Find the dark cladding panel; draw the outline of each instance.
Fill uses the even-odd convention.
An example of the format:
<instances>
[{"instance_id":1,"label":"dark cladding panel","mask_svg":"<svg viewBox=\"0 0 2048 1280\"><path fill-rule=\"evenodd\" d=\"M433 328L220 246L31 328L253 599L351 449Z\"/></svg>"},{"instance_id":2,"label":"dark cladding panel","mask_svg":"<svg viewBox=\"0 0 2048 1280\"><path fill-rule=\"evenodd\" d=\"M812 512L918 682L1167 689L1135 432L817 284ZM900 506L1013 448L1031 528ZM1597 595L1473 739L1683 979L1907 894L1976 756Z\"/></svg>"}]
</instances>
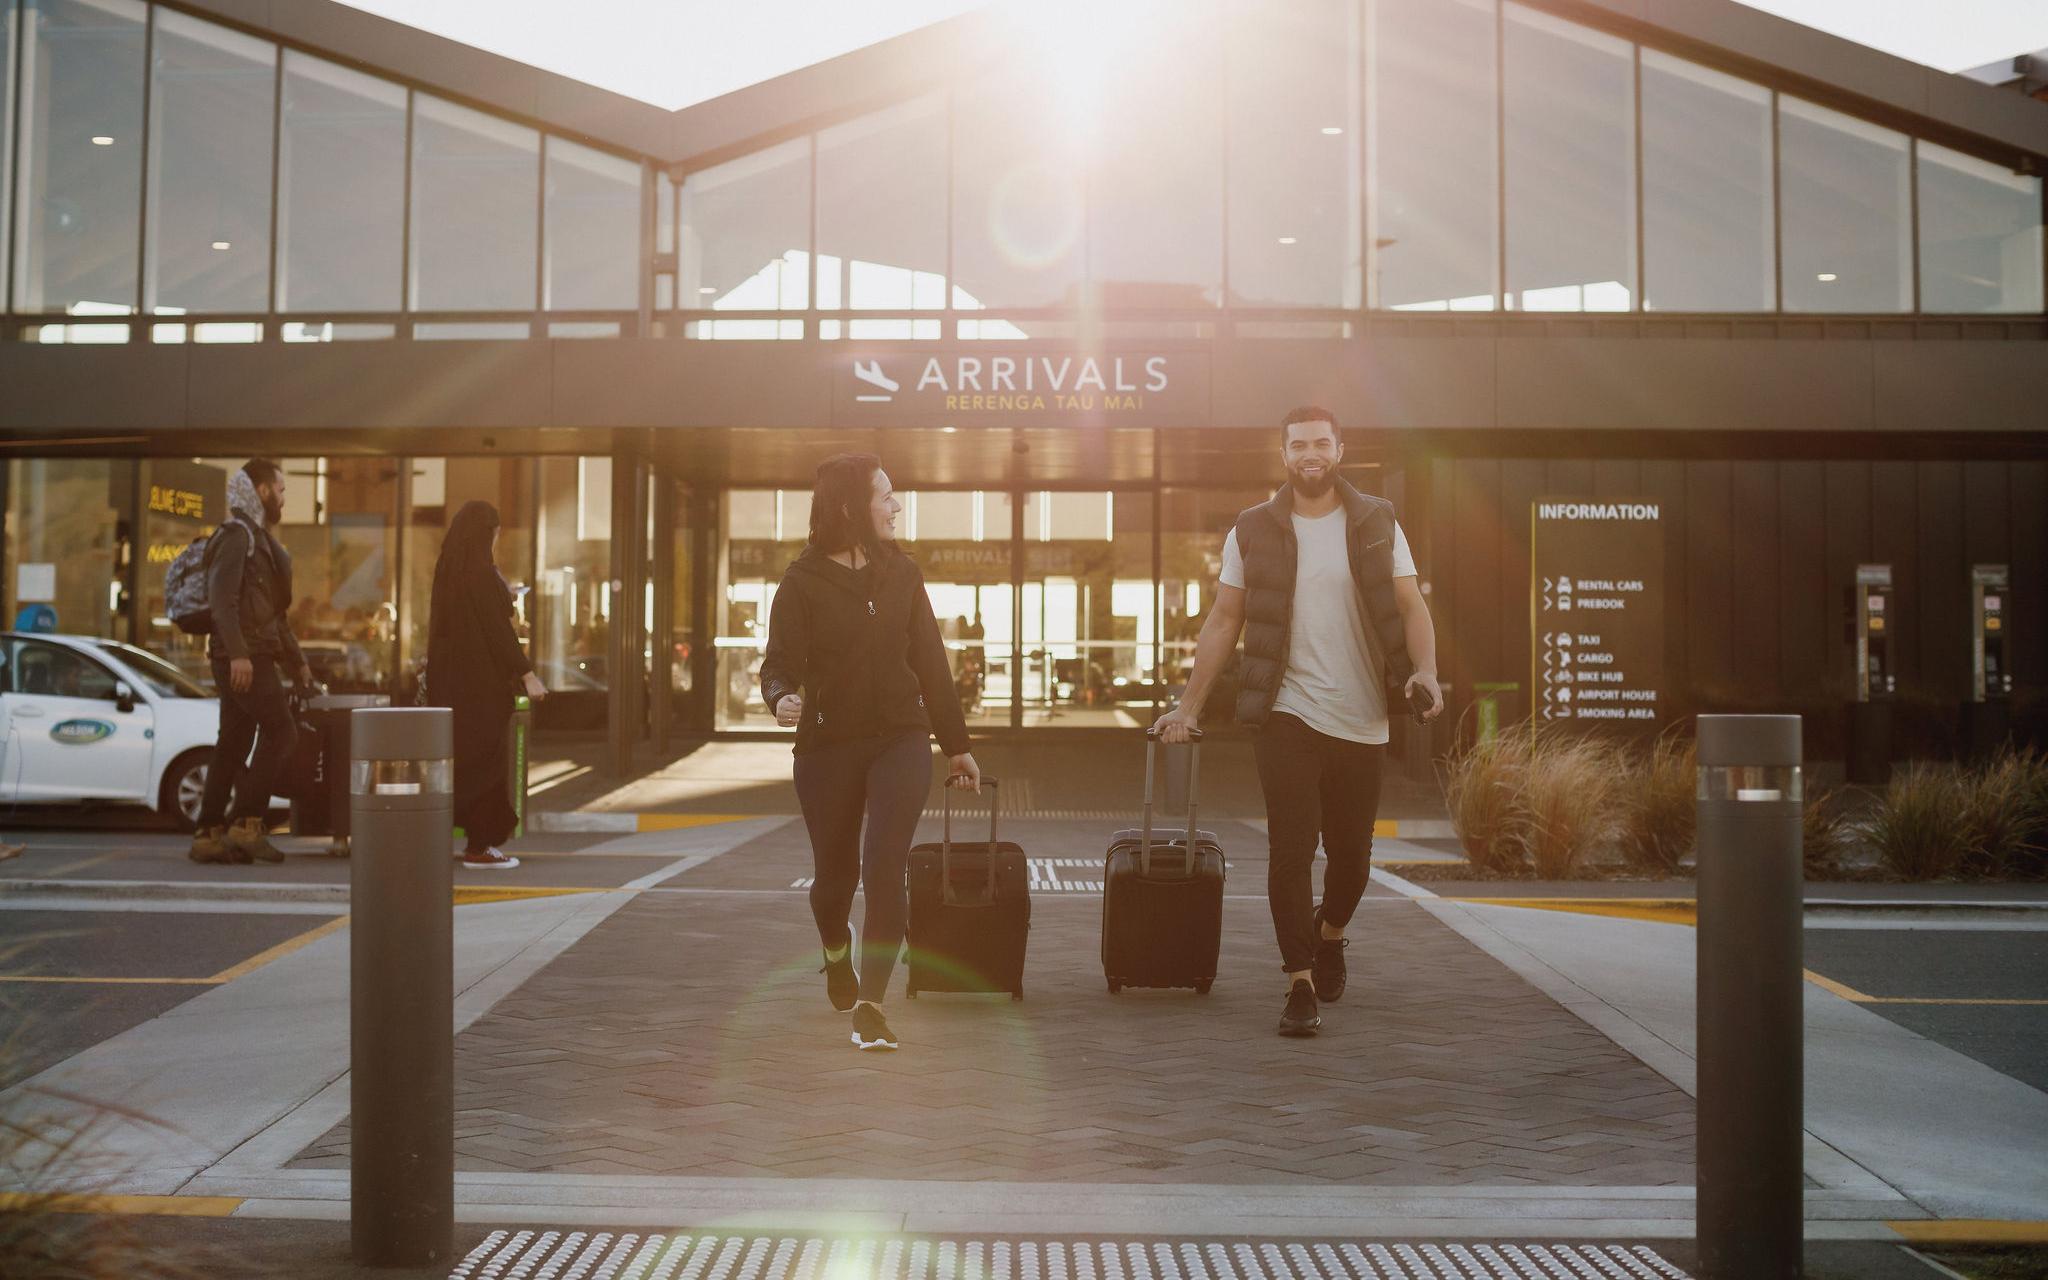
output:
<instances>
[{"instance_id":1,"label":"dark cladding panel","mask_svg":"<svg viewBox=\"0 0 2048 1280\"><path fill-rule=\"evenodd\" d=\"M2010 642L2015 684L2034 686L2036 700L2042 697L2038 687L2048 680L2048 462L2024 461L2008 464L2011 528L2009 560L2012 571L2012 626L2016 639Z\"/></svg>"},{"instance_id":2,"label":"dark cladding panel","mask_svg":"<svg viewBox=\"0 0 2048 1280\"><path fill-rule=\"evenodd\" d=\"M1548 491L1553 494L1577 497L1591 494L1594 490L1595 463L1586 459L1554 459L1547 462L1545 479ZM1629 498L1635 495L1621 495Z\"/></svg>"},{"instance_id":3,"label":"dark cladding panel","mask_svg":"<svg viewBox=\"0 0 2048 1280\"><path fill-rule=\"evenodd\" d=\"M1886 431L1939 429L1949 431L2048 432L2048 359L2039 340L1886 343L1874 370L1875 426Z\"/></svg>"},{"instance_id":4,"label":"dark cladding panel","mask_svg":"<svg viewBox=\"0 0 2048 1280\"><path fill-rule=\"evenodd\" d=\"M1922 607L1919 619L1922 661L1921 682L1929 695L1943 703L1959 701L1968 693L1971 667L1969 566L1964 552L1964 476L1961 462L1931 461L1918 464L1919 556Z\"/></svg>"},{"instance_id":5,"label":"dark cladding panel","mask_svg":"<svg viewBox=\"0 0 2048 1280\"><path fill-rule=\"evenodd\" d=\"M599 346L593 343L435 341L321 344L319 359L308 359L295 344L191 345L189 383L185 391L194 425L212 429L400 429L462 427L513 428L547 426L552 389L548 352L553 345Z\"/></svg>"},{"instance_id":6,"label":"dark cladding panel","mask_svg":"<svg viewBox=\"0 0 2048 1280\"><path fill-rule=\"evenodd\" d=\"M1494 343L1483 339L1377 338L1365 343L1330 341L1216 343L1213 347L1213 421L1219 424L1276 423L1289 406L1306 403L1326 405L1339 415L1340 426L1374 425L1392 428L1483 427L1495 424Z\"/></svg>"},{"instance_id":7,"label":"dark cladding panel","mask_svg":"<svg viewBox=\"0 0 2048 1280\"><path fill-rule=\"evenodd\" d=\"M1849 596L1857 563L1876 562L1872 541L1872 464L1866 461L1832 461L1823 463L1826 519L1825 598L1829 624L1825 689L1831 702L1848 699L1853 681L1853 657L1847 632L1849 621Z\"/></svg>"},{"instance_id":8,"label":"dark cladding panel","mask_svg":"<svg viewBox=\"0 0 2048 1280\"><path fill-rule=\"evenodd\" d=\"M188 353L199 348L182 345L136 344L132 346L58 345L0 342L0 432L43 432L66 431L111 432L177 428L189 425L185 395Z\"/></svg>"},{"instance_id":9,"label":"dark cladding panel","mask_svg":"<svg viewBox=\"0 0 2048 1280\"><path fill-rule=\"evenodd\" d=\"M2014 473L2014 464L2002 461L1975 461L1962 464L1964 551L1966 564L1987 563L2006 563L2019 557L2020 549L2013 543L2010 478Z\"/></svg>"},{"instance_id":10,"label":"dark cladding panel","mask_svg":"<svg viewBox=\"0 0 2048 1280\"><path fill-rule=\"evenodd\" d=\"M1827 634L1834 615L1828 590L1825 464L1807 461L1788 461L1777 464L1778 565L1776 605L1779 619L1780 688L1787 704L1804 708L1821 701L1830 649Z\"/></svg>"},{"instance_id":11,"label":"dark cladding panel","mask_svg":"<svg viewBox=\"0 0 2048 1280\"><path fill-rule=\"evenodd\" d=\"M1688 585L1686 629L1690 637L1690 683L1703 711L1735 710L1732 698L1739 690L1736 674L1741 659L1737 645L1745 654L1753 641L1738 634L1733 615L1733 594L1739 583L1733 565L1732 464L1721 461L1692 461L1685 464L1686 509L1684 522L1686 547L1685 577Z\"/></svg>"},{"instance_id":12,"label":"dark cladding panel","mask_svg":"<svg viewBox=\"0 0 2048 1280\"><path fill-rule=\"evenodd\" d=\"M1780 649L1786 621L1778 606L1781 572L1785 572L1779 536L1778 464L1768 461L1738 461L1730 464L1731 492L1730 555L1728 559L1733 686L1744 710L1770 707L1781 699ZM1808 574L1808 590L1814 585Z\"/></svg>"},{"instance_id":13,"label":"dark cladding panel","mask_svg":"<svg viewBox=\"0 0 2048 1280\"><path fill-rule=\"evenodd\" d=\"M568 341L554 343L553 426L658 427L746 426L823 428L833 422L833 365L812 358L792 359L788 343L716 341Z\"/></svg>"},{"instance_id":14,"label":"dark cladding panel","mask_svg":"<svg viewBox=\"0 0 2048 1280\"><path fill-rule=\"evenodd\" d=\"M1893 659L1901 696L1926 684L1919 638L1923 631L1919 618L1928 603L1919 555L1919 497L1915 462L1881 461L1871 464L1871 515L1869 551L1858 560L1892 565L1894 621L1892 643L1898 647Z\"/></svg>"},{"instance_id":15,"label":"dark cladding panel","mask_svg":"<svg viewBox=\"0 0 2048 1280\"><path fill-rule=\"evenodd\" d=\"M1452 508L1454 534L1451 544L1456 592L1450 601L1451 628L1457 634L1467 692L1473 682L1520 678L1508 664L1502 651L1503 622L1509 622L1508 630L1522 630L1527 596L1505 621L1501 614L1502 555L1505 549L1500 492L1502 463L1489 459L1474 459L1455 462Z\"/></svg>"},{"instance_id":16,"label":"dark cladding panel","mask_svg":"<svg viewBox=\"0 0 2048 1280\"><path fill-rule=\"evenodd\" d=\"M1642 463L1631 459L1599 459L1592 463L1592 484L1590 492L1596 497L1617 500L1634 498L1642 495Z\"/></svg>"},{"instance_id":17,"label":"dark cladding panel","mask_svg":"<svg viewBox=\"0 0 2048 1280\"><path fill-rule=\"evenodd\" d=\"M1498 341L1498 426L1538 429L1726 430L1732 422L1754 431L1868 430L1872 425L1871 390L1872 343L1845 340L1640 338L1622 342L1611 338L1517 338Z\"/></svg>"}]
</instances>

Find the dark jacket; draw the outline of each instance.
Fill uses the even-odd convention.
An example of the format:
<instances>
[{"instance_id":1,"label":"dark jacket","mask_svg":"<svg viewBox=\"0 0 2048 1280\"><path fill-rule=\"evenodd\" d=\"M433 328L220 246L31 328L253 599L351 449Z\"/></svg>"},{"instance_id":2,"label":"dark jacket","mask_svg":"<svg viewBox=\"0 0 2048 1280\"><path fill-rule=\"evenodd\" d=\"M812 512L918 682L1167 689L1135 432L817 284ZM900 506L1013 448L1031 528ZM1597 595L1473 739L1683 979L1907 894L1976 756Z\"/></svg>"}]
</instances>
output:
<instances>
[{"instance_id":1,"label":"dark jacket","mask_svg":"<svg viewBox=\"0 0 2048 1280\"><path fill-rule=\"evenodd\" d=\"M293 674L305 665L300 646L289 625L288 612L293 601L291 557L269 530L256 529L240 517L231 517L222 524L206 551L208 603L212 624L209 648L212 657L229 659L266 657L283 662Z\"/></svg>"},{"instance_id":2,"label":"dark jacket","mask_svg":"<svg viewBox=\"0 0 2048 1280\"><path fill-rule=\"evenodd\" d=\"M856 571L811 547L788 567L774 600L761 679L763 698L771 712L783 696L801 691L805 704L793 751L800 755L840 741L908 732L934 733L947 755L969 751L965 722L954 692L949 663L919 568L906 554L890 553Z\"/></svg>"},{"instance_id":3,"label":"dark jacket","mask_svg":"<svg viewBox=\"0 0 2048 1280\"><path fill-rule=\"evenodd\" d=\"M1282 485L1272 500L1241 512L1234 529L1245 572L1245 622L1236 711L1239 722L1253 727L1265 722L1282 683L1289 652L1298 549L1292 523L1293 495L1290 486ZM1389 709L1401 706L1402 690L1414 670L1393 588L1392 563L1395 517L1393 505L1380 497L1363 494L1341 479L1336 483L1346 512L1346 543L1353 582L1363 609L1366 639L1384 676Z\"/></svg>"},{"instance_id":4,"label":"dark jacket","mask_svg":"<svg viewBox=\"0 0 2048 1280\"><path fill-rule=\"evenodd\" d=\"M512 598L500 575L488 567L457 572L448 583L448 591L434 605L430 619L426 675L429 700L435 705L455 708L459 719L472 710L501 727L512 708L518 682L533 667L514 630Z\"/></svg>"}]
</instances>

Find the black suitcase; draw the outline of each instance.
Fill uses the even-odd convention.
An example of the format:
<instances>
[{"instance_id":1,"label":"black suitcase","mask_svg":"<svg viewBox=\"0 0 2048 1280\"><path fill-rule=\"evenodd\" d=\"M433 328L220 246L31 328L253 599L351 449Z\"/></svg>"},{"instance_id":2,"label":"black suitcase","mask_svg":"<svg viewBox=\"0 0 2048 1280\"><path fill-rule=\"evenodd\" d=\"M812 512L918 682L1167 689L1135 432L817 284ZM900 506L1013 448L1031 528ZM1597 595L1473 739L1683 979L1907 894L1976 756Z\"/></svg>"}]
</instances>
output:
<instances>
[{"instance_id":1,"label":"black suitcase","mask_svg":"<svg viewBox=\"0 0 2048 1280\"><path fill-rule=\"evenodd\" d=\"M1217 973L1226 867L1223 852L1214 834L1196 827L1200 731L1196 731L1190 763L1188 824L1185 832L1169 837L1152 834L1157 746L1156 733L1148 729L1143 827L1116 832L1108 851L1104 879L1102 958L1108 992L1118 995L1124 987L1189 988L1207 995Z\"/></svg>"},{"instance_id":2,"label":"black suitcase","mask_svg":"<svg viewBox=\"0 0 2048 1280\"><path fill-rule=\"evenodd\" d=\"M1030 918L1029 878L1024 852L1018 844L997 839L998 791L990 796L990 831L987 843L951 841L951 794L954 788L944 787L942 843L915 845L908 858L908 967L906 995L914 999L919 992L1009 992L1014 1000L1023 999L1023 973ZM983 776L983 787L998 789L996 779Z\"/></svg>"}]
</instances>

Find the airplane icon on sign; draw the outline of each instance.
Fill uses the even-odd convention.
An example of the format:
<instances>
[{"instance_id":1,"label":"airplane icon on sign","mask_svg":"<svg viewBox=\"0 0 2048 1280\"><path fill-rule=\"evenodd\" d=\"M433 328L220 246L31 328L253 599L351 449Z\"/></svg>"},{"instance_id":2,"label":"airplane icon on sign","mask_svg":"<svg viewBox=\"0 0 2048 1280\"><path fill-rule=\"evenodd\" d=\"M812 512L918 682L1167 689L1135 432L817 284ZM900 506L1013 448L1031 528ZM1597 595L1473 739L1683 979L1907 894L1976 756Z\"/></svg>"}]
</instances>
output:
<instances>
[{"instance_id":1,"label":"airplane icon on sign","mask_svg":"<svg viewBox=\"0 0 2048 1280\"><path fill-rule=\"evenodd\" d=\"M883 373L878 360L856 360L853 365L854 376L863 383L882 389L891 394L857 394L855 400L862 402L890 402L893 398L893 393L900 389L900 384Z\"/></svg>"}]
</instances>

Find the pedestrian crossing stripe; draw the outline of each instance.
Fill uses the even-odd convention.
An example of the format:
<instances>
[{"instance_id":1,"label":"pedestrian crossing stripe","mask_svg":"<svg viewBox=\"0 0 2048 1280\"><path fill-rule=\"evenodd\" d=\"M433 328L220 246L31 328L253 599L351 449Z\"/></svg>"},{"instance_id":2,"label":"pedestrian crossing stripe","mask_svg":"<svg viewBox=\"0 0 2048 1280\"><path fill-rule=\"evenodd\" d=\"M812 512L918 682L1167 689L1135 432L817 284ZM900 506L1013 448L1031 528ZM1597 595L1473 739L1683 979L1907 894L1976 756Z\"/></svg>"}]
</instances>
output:
<instances>
[{"instance_id":1,"label":"pedestrian crossing stripe","mask_svg":"<svg viewBox=\"0 0 2048 1280\"><path fill-rule=\"evenodd\" d=\"M560 1276L589 1280L1300 1280L1687 1280L1687 1275L1647 1246L1608 1244L1335 1242L1331 1241L1051 1240L1024 1238L822 1237L502 1231L495 1231L453 1267L449 1280Z\"/></svg>"}]
</instances>

